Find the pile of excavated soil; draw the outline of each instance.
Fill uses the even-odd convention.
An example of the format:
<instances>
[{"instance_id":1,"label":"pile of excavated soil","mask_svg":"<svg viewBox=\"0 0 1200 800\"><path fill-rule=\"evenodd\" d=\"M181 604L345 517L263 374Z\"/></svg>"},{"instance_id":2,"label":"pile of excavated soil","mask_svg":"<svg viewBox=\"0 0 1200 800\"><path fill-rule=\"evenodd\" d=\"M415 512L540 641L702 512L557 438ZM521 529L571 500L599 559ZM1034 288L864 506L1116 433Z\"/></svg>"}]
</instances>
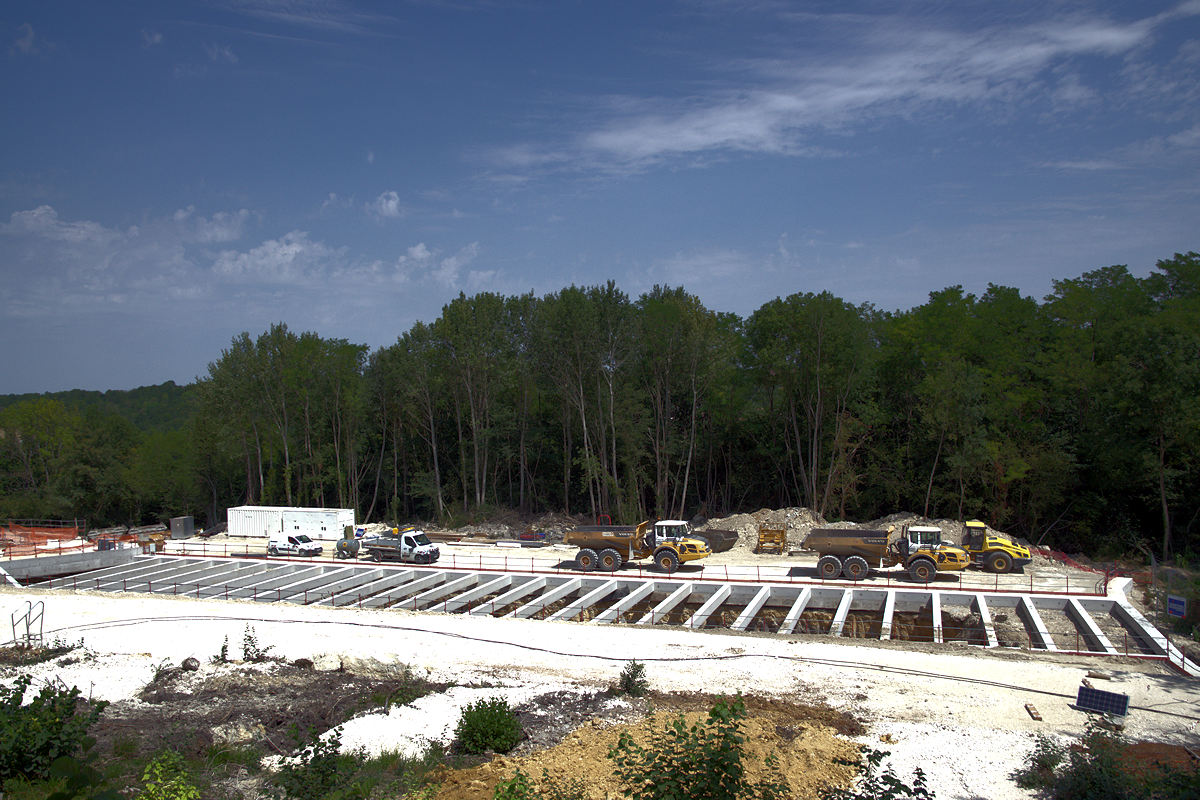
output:
<instances>
[{"instance_id":1,"label":"pile of excavated soil","mask_svg":"<svg viewBox=\"0 0 1200 800\"><path fill-rule=\"evenodd\" d=\"M702 531L710 528L732 530L738 534L738 539L730 551L739 554L752 553L757 543L759 528L785 529L789 549L798 548L803 540L814 527L824 526L826 521L810 509L799 507L792 507L775 510L764 508L751 513L733 515L720 519L711 519L696 529Z\"/></svg>"},{"instance_id":2,"label":"pile of excavated soil","mask_svg":"<svg viewBox=\"0 0 1200 800\"><path fill-rule=\"evenodd\" d=\"M651 747L655 733L661 734L668 723L681 715L687 727L707 722L708 711L696 709L698 697L682 703L686 710L674 707L673 697L659 696L652 701L658 712L638 722L614 724L596 718L573 730L559 745L518 757L502 757L470 769L443 772L440 776L444 781L435 800L471 800L492 795L498 782L512 778L519 768L537 788L546 777L559 787L574 786L587 798L614 798L624 796L613 762L608 755L622 734L628 734L639 747ZM815 798L824 786L847 787L857 771L858 746L837 734L861 734L862 727L849 718L828 709L807 707L765 698L746 698L748 716L742 721L746 774L751 781L758 781L769 775L765 763L767 756L775 756L779 776L788 784L790 798Z\"/></svg>"}]
</instances>

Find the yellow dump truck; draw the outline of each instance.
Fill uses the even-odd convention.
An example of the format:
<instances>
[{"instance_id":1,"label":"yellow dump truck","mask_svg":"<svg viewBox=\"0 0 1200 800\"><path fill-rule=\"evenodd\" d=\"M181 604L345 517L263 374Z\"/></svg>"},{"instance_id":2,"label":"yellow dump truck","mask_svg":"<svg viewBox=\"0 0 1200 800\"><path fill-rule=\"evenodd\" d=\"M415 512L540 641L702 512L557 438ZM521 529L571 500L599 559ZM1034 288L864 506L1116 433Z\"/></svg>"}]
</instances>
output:
<instances>
[{"instance_id":1,"label":"yellow dump truck","mask_svg":"<svg viewBox=\"0 0 1200 800\"><path fill-rule=\"evenodd\" d=\"M674 520L644 521L636 526L585 526L566 532L563 543L580 548L574 559L575 567L582 571L601 570L611 572L617 570L626 562L650 557L662 572L674 573L681 563L705 558L713 552L705 541L691 536L690 526L686 521Z\"/></svg>"},{"instance_id":2,"label":"yellow dump truck","mask_svg":"<svg viewBox=\"0 0 1200 800\"><path fill-rule=\"evenodd\" d=\"M805 539L801 547L818 553L817 572L821 579L833 579L841 575L850 580L856 581L864 579L872 569L901 565L913 580L923 583L931 582L938 572L959 571L970 565L970 557L962 548L942 542L940 528L911 525L899 531L890 525L887 530L816 528Z\"/></svg>"},{"instance_id":3,"label":"yellow dump truck","mask_svg":"<svg viewBox=\"0 0 1200 800\"><path fill-rule=\"evenodd\" d=\"M970 520L965 523L961 546L970 555L972 566L995 573L1004 574L1012 571L1021 572L1032 560L1031 554L1028 548L1009 539L995 534L989 534L984 522L977 520Z\"/></svg>"}]
</instances>

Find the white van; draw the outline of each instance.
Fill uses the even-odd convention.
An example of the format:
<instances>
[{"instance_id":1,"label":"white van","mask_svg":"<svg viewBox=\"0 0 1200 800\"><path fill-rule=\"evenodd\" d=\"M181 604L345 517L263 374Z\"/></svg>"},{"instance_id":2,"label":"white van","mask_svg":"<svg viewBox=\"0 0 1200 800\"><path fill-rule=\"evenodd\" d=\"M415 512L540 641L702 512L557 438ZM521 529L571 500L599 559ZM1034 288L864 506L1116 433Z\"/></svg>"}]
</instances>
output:
<instances>
[{"instance_id":1,"label":"white van","mask_svg":"<svg viewBox=\"0 0 1200 800\"><path fill-rule=\"evenodd\" d=\"M273 532L270 536L267 548L268 555L278 555L282 554L306 556L321 555L323 547L305 534L290 535L280 532Z\"/></svg>"}]
</instances>

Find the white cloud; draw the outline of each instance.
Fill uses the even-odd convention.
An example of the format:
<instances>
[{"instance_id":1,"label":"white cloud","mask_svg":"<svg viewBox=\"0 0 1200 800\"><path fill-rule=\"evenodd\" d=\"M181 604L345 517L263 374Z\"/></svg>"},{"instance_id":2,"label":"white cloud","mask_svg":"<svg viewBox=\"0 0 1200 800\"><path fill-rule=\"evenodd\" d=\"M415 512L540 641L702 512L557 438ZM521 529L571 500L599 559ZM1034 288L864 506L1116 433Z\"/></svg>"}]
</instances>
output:
<instances>
[{"instance_id":1,"label":"white cloud","mask_svg":"<svg viewBox=\"0 0 1200 800\"><path fill-rule=\"evenodd\" d=\"M375 201L367 204L367 211L379 218L400 218L408 215L408 210L401 204L397 191L385 191L378 196Z\"/></svg>"},{"instance_id":2,"label":"white cloud","mask_svg":"<svg viewBox=\"0 0 1200 800\"><path fill-rule=\"evenodd\" d=\"M152 47L163 43L164 39L162 32L142 28L141 32L143 47Z\"/></svg>"},{"instance_id":3,"label":"white cloud","mask_svg":"<svg viewBox=\"0 0 1200 800\"><path fill-rule=\"evenodd\" d=\"M1119 162L1107 159L1092 159L1090 160L1067 160L1043 163L1042 166L1054 169L1077 171L1103 171L1123 168Z\"/></svg>"},{"instance_id":4,"label":"white cloud","mask_svg":"<svg viewBox=\"0 0 1200 800\"><path fill-rule=\"evenodd\" d=\"M214 43L212 44L206 44L204 48L209 60L215 63L224 63L233 65L239 62L237 55L233 51L231 45Z\"/></svg>"},{"instance_id":5,"label":"white cloud","mask_svg":"<svg viewBox=\"0 0 1200 800\"><path fill-rule=\"evenodd\" d=\"M37 39L32 25L28 23L24 23L18 27L19 34L10 47L9 51L10 55L17 55L30 56L40 54L43 48Z\"/></svg>"},{"instance_id":6,"label":"white cloud","mask_svg":"<svg viewBox=\"0 0 1200 800\"><path fill-rule=\"evenodd\" d=\"M244 224L252 214L246 209L241 209L235 212L217 212L208 218L195 215L195 207L190 204L187 208L178 210L173 215L174 221L179 224L185 241L211 244L232 242L242 238Z\"/></svg>"},{"instance_id":7,"label":"white cloud","mask_svg":"<svg viewBox=\"0 0 1200 800\"><path fill-rule=\"evenodd\" d=\"M222 251L217 257L213 265L213 271L218 275L240 281L287 284L304 283L311 281L339 266L345 259L345 248L331 248L320 242L310 241L307 232L294 230L277 239L268 240L246 252L230 250Z\"/></svg>"},{"instance_id":8,"label":"white cloud","mask_svg":"<svg viewBox=\"0 0 1200 800\"><path fill-rule=\"evenodd\" d=\"M172 298L174 288L194 287L187 276L194 268L171 221L161 220L121 230L90 221L65 221L52 206L44 205L31 210L12 213L9 223L0 224L0 259L11 271L6 277L9 296L7 315L18 316L51 307L98 312L115 305L137 306Z\"/></svg>"},{"instance_id":9,"label":"white cloud","mask_svg":"<svg viewBox=\"0 0 1200 800\"><path fill-rule=\"evenodd\" d=\"M369 149L366 156L366 160L368 164L374 164L375 158L375 153Z\"/></svg>"}]
</instances>

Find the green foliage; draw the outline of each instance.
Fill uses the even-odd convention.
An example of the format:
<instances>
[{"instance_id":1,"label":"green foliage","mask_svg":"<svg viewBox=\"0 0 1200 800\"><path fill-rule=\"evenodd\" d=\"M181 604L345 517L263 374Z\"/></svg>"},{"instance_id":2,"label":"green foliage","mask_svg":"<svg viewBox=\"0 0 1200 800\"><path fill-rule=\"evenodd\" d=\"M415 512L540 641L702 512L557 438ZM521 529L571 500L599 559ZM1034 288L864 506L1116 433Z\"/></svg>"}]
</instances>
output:
<instances>
[{"instance_id":1,"label":"green foliage","mask_svg":"<svg viewBox=\"0 0 1200 800\"><path fill-rule=\"evenodd\" d=\"M636 697L644 696L649 690L649 682L647 678L645 665L635 660L630 660L622 670L619 677L617 688L620 693Z\"/></svg>"},{"instance_id":2,"label":"green foliage","mask_svg":"<svg viewBox=\"0 0 1200 800\"><path fill-rule=\"evenodd\" d=\"M542 779L535 784L519 767L512 778L500 781L495 788L492 800L588 800L582 782L571 779L556 781L551 778L547 770L543 769Z\"/></svg>"},{"instance_id":3,"label":"green foliage","mask_svg":"<svg viewBox=\"0 0 1200 800\"><path fill-rule=\"evenodd\" d=\"M1025 789L1047 791L1054 784L1055 772L1066 758L1067 749L1048 736L1038 735L1027 765L1013 773L1012 777L1017 784Z\"/></svg>"},{"instance_id":4,"label":"green foliage","mask_svg":"<svg viewBox=\"0 0 1200 800\"><path fill-rule=\"evenodd\" d=\"M870 519L909 509L931 517L980 518L1001 529L1059 549L1111 558L1140 550L1149 534L1163 558L1200 550L1200 334L1200 255L1188 252L1160 261L1145 279L1116 264L1057 282L1041 303L1011 287L991 285L979 296L954 286L933 290L924 304L887 314L825 293L797 293L769 301L745 318L714 312L683 287L657 286L632 299L612 282L536 295L459 294L429 323L416 323L379 350L277 324L233 338L195 385L147 387L130 392L0 396L0 518L86 518L94 526L157 521L188 512L218 523L225 508L243 503L354 507L359 518L475 520L501 509L574 512L632 523L651 516L714 516L747 508L807 505L830 518Z\"/></svg>"},{"instance_id":5,"label":"green foliage","mask_svg":"<svg viewBox=\"0 0 1200 800\"><path fill-rule=\"evenodd\" d=\"M214 664L224 664L229 662L229 649L228 636L225 636L217 654L211 657L210 662Z\"/></svg>"},{"instance_id":6,"label":"green foliage","mask_svg":"<svg viewBox=\"0 0 1200 800\"><path fill-rule=\"evenodd\" d=\"M86 705L82 702L78 688L63 689L52 685L44 686L28 704L21 705L23 698L33 679L28 675L20 675L11 686L0 686L0 782L16 776L43 780L47 776L54 761L61 756L73 756L86 750L88 729L95 723L107 705L103 700Z\"/></svg>"},{"instance_id":7,"label":"green foliage","mask_svg":"<svg viewBox=\"0 0 1200 800\"><path fill-rule=\"evenodd\" d=\"M467 753L478 754L490 752L507 753L520 741L522 729L519 719L503 697L478 700L463 709L455 729L455 735L463 751Z\"/></svg>"},{"instance_id":8,"label":"green foliage","mask_svg":"<svg viewBox=\"0 0 1200 800\"><path fill-rule=\"evenodd\" d=\"M271 646L263 646L259 643L256 632L252 626L247 625L244 630L242 643L243 653L243 660L247 662L258 663L268 661L271 657L268 653L274 648ZM222 651L224 654L224 646Z\"/></svg>"},{"instance_id":9,"label":"green foliage","mask_svg":"<svg viewBox=\"0 0 1200 800\"><path fill-rule=\"evenodd\" d=\"M647 745L639 745L627 732L621 735L609 755L614 762L626 796L639 800L740 800L744 798L783 798L788 796L787 786L772 760L767 763L767 777L760 781L752 781L746 776L743 762L745 738L741 731L741 723L746 715L745 704L740 696L719 700L710 711L706 722L688 726L682 716L674 717L663 730L653 732Z\"/></svg>"},{"instance_id":10,"label":"green foliage","mask_svg":"<svg viewBox=\"0 0 1200 800\"><path fill-rule=\"evenodd\" d=\"M142 775L143 788L136 796L136 800L200 800L200 792L191 781L182 758L178 753L172 750L166 750L157 755L146 767Z\"/></svg>"},{"instance_id":11,"label":"green foliage","mask_svg":"<svg viewBox=\"0 0 1200 800\"><path fill-rule=\"evenodd\" d=\"M367 791L354 776L365 760L361 753L343 754L339 752L341 743L341 730L337 727L323 738L317 736L315 731L308 731L307 741L295 756L285 761L272 781L285 800L364 800L368 795ZM304 742L303 737L295 736L299 742Z\"/></svg>"},{"instance_id":12,"label":"green foliage","mask_svg":"<svg viewBox=\"0 0 1200 800\"><path fill-rule=\"evenodd\" d=\"M123 800L123 795L109 787L104 775L93 765L92 753L86 752L83 757L61 756L55 759L50 766L47 784L56 788L43 796L46 800ZM85 752L90 748L90 742L85 748Z\"/></svg>"},{"instance_id":13,"label":"green foliage","mask_svg":"<svg viewBox=\"0 0 1200 800\"><path fill-rule=\"evenodd\" d=\"M541 795L536 793L528 777L519 767L512 778L500 781L495 788L493 794L493 800L534 800Z\"/></svg>"},{"instance_id":14,"label":"green foliage","mask_svg":"<svg viewBox=\"0 0 1200 800\"><path fill-rule=\"evenodd\" d=\"M848 789L825 789L821 795L821 800L931 800L935 796L926 786L925 776L919 766L915 768L911 784L899 778L890 765L881 770L880 765L888 753L867 748L861 753L862 760L858 765L861 771L853 786Z\"/></svg>"},{"instance_id":15,"label":"green foliage","mask_svg":"<svg viewBox=\"0 0 1200 800\"><path fill-rule=\"evenodd\" d=\"M1045 737L1038 737L1028 766L1013 773L1012 777L1020 787L1036 791L1049 800L1124 800L1133 796L1150 800L1189 800L1200 795L1200 770L1146 763L1132 755L1119 735L1103 728L1094 717L1089 723L1084 734L1075 746L1064 747Z\"/></svg>"}]
</instances>

